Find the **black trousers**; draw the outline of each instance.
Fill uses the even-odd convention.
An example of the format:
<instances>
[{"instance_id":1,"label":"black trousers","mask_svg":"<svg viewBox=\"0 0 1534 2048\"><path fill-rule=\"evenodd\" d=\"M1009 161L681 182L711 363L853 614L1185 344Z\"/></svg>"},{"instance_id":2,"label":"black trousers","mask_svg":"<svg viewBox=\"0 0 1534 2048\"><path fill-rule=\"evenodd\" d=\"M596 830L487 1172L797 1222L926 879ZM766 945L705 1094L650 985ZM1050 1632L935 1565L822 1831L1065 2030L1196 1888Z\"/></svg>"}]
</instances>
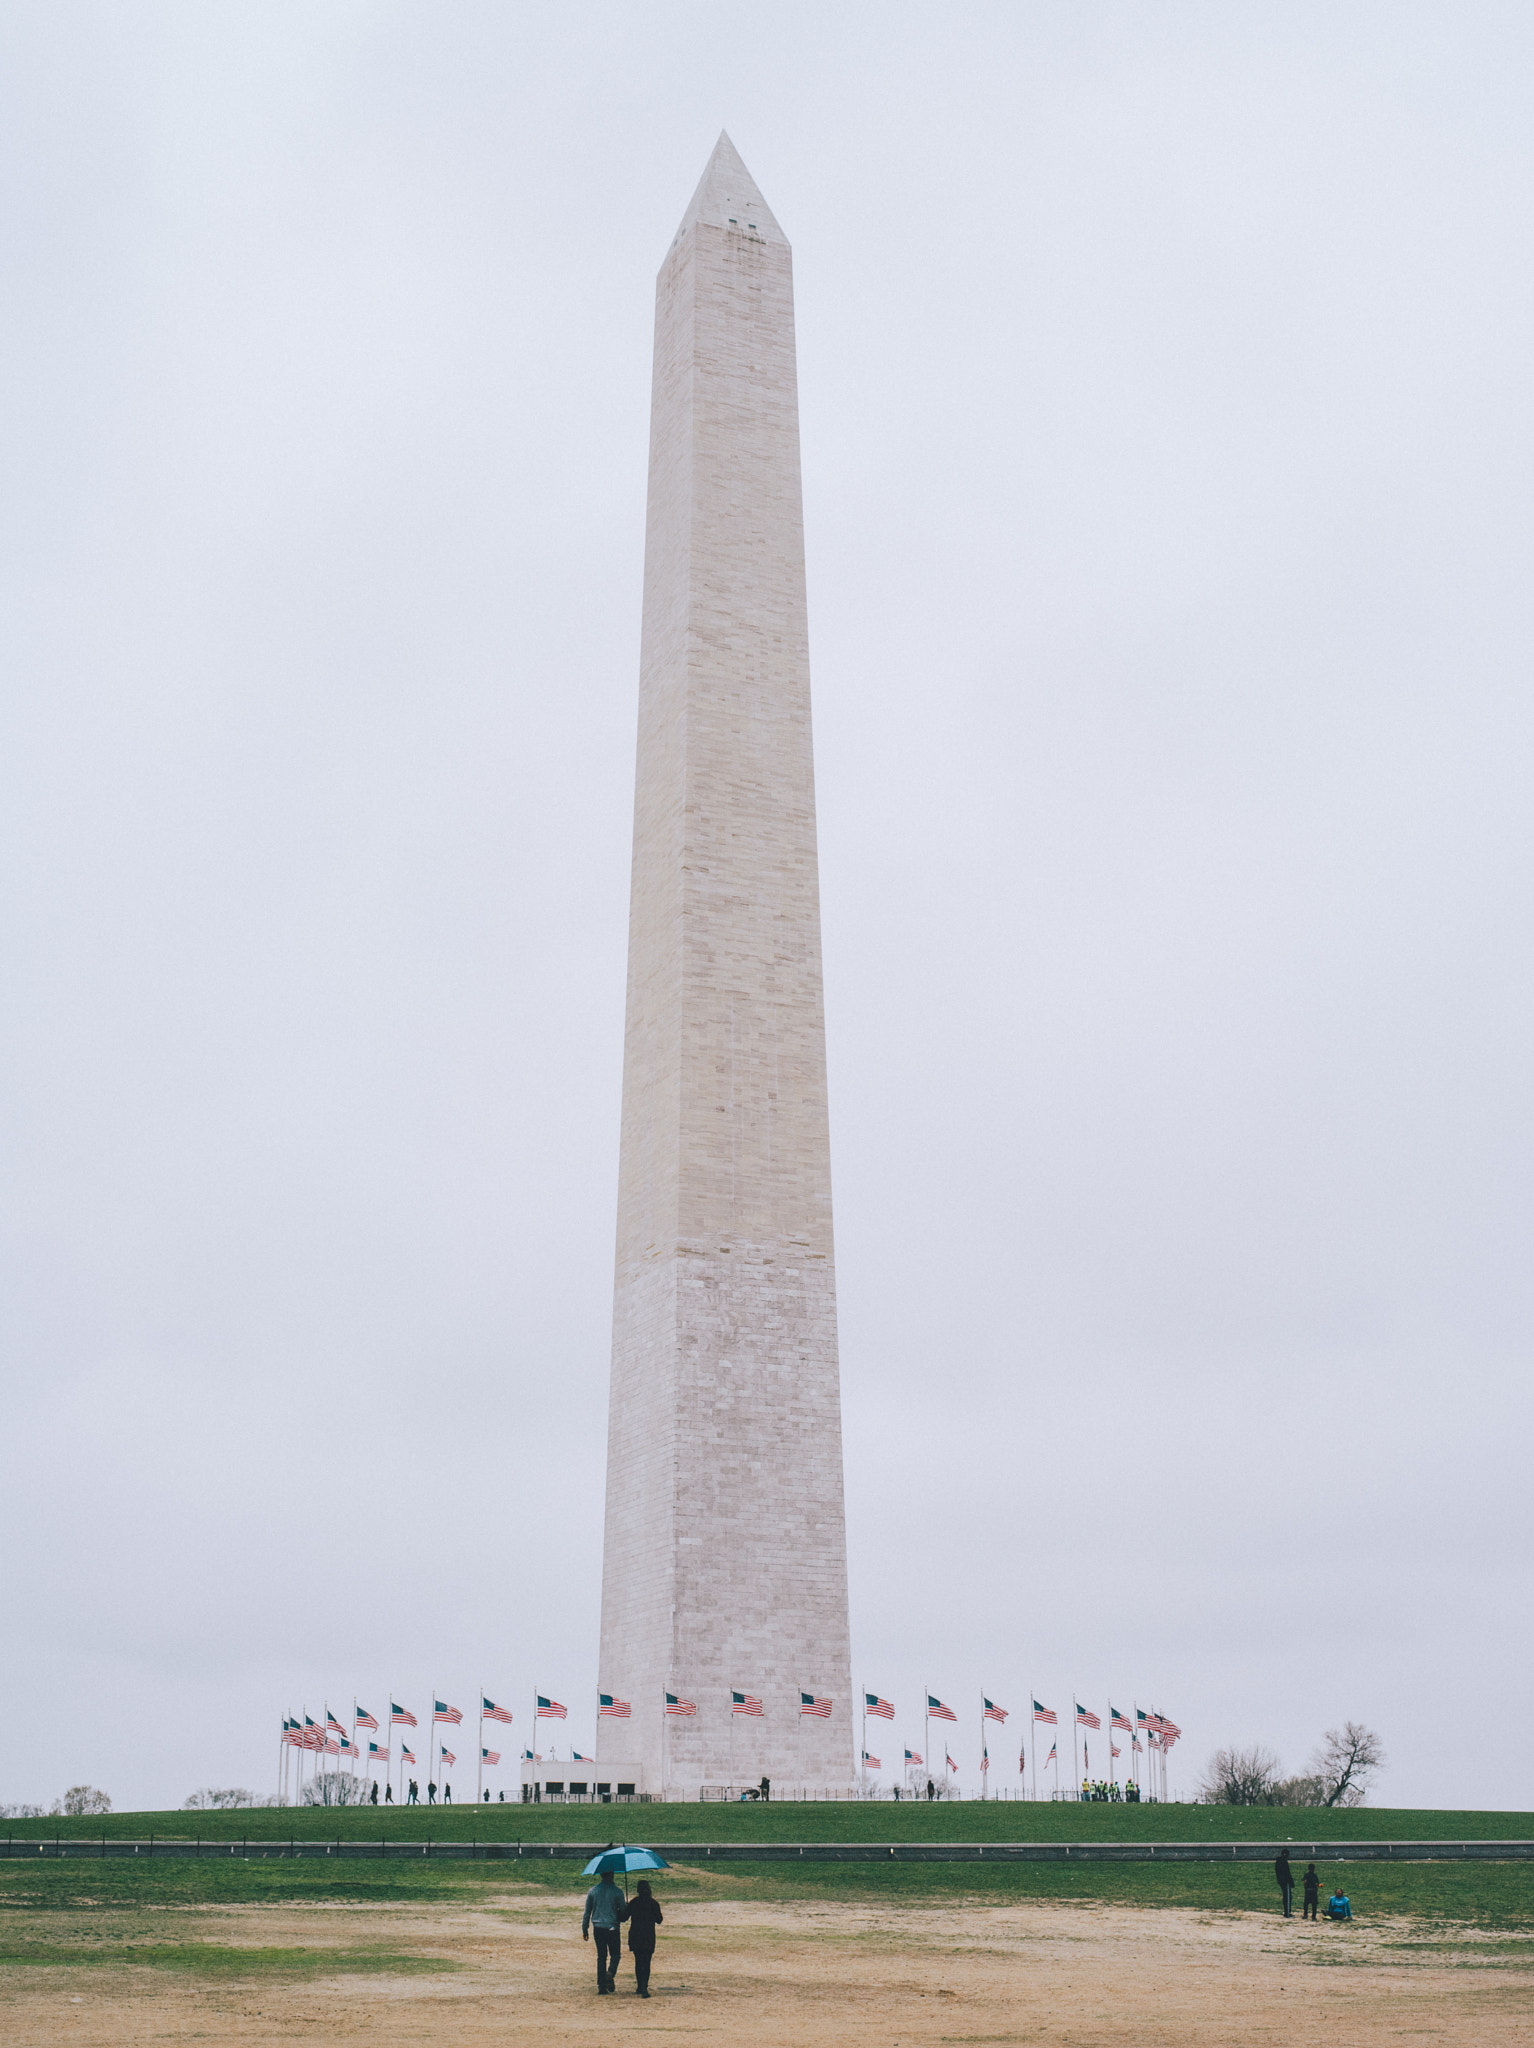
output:
<instances>
[{"instance_id":1,"label":"black trousers","mask_svg":"<svg viewBox=\"0 0 1534 2048\"><path fill-rule=\"evenodd\" d=\"M1283 1913L1285 1917L1291 1917L1292 1911L1293 1882L1286 1884L1281 1882L1279 1887L1281 1892Z\"/></svg>"},{"instance_id":2,"label":"black trousers","mask_svg":"<svg viewBox=\"0 0 1534 2048\"><path fill-rule=\"evenodd\" d=\"M613 1982L620 1959L620 1935L618 1929L593 1926L592 1933L596 1949L596 1963L599 1988L605 1988Z\"/></svg>"},{"instance_id":3,"label":"black trousers","mask_svg":"<svg viewBox=\"0 0 1534 2048\"><path fill-rule=\"evenodd\" d=\"M1318 1899L1307 1894L1303 1902L1302 1916L1315 1920L1318 1916Z\"/></svg>"},{"instance_id":4,"label":"black trousers","mask_svg":"<svg viewBox=\"0 0 1534 2048\"><path fill-rule=\"evenodd\" d=\"M637 1992L647 1992L654 1951L652 1947L634 1947L630 1950L635 1972Z\"/></svg>"}]
</instances>

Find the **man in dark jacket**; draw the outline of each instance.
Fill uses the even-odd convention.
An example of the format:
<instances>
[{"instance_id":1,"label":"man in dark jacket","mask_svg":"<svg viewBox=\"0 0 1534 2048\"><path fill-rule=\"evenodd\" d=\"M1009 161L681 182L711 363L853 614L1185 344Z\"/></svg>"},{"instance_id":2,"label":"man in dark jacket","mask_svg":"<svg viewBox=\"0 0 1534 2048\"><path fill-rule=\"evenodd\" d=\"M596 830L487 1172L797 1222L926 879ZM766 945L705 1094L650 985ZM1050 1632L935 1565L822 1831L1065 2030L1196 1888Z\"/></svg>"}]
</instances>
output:
<instances>
[{"instance_id":1,"label":"man in dark jacket","mask_svg":"<svg viewBox=\"0 0 1534 2048\"><path fill-rule=\"evenodd\" d=\"M1284 1917L1292 1917L1293 1874L1286 1850L1280 1850L1274 1866L1276 1878L1280 1889Z\"/></svg>"},{"instance_id":2,"label":"man in dark jacket","mask_svg":"<svg viewBox=\"0 0 1534 2048\"><path fill-rule=\"evenodd\" d=\"M624 1917L628 1922L628 1943L635 1969L637 1995L648 1998L650 1994L648 1987L656 1940L656 1929L663 1919L662 1910L651 1894L649 1882L642 1879L636 1884L636 1896L624 1907Z\"/></svg>"},{"instance_id":3,"label":"man in dark jacket","mask_svg":"<svg viewBox=\"0 0 1534 2048\"><path fill-rule=\"evenodd\" d=\"M1319 1879L1314 1862L1308 1863L1303 1878L1303 1894L1302 1917L1314 1920L1318 1918L1319 1888Z\"/></svg>"}]
</instances>

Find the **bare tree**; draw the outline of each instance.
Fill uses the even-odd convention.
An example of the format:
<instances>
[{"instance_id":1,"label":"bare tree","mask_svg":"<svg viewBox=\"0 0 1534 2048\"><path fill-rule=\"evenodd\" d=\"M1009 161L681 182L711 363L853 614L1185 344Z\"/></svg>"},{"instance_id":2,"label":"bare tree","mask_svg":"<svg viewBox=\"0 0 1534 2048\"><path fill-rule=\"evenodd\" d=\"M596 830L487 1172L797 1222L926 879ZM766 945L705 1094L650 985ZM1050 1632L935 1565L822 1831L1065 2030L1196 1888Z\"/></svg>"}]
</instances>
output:
<instances>
[{"instance_id":1,"label":"bare tree","mask_svg":"<svg viewBox=\"0 0 1534 2048\"><path fill-rule=\"evenodd\" d=\"M111 1812L112 1802L109 1795L91 1786L82 1784L69 1788L64 1794L61 1802L55 1802L53 1813L76 1817L105 1814Z\"/></svg>"},{"instance_id":2,"label":"bare tree","mask_svg":"<svg viewBox=\"0 0 1534 2048\"><path fill-rule=\"evenodd\" d=\"M368 1800L370 1782L366 1777L353 1775L337 1770L325 1770L304 1784L301 1803L305 1805L348 1806L365 1804Z\"/></svg>"},{"instance_id":3,"label":"bare tree","mask_svg":"<svg viewBox=\"0 0 1534 2048\"><path fill-rule=\"evenodd\" d=\"M38 1805L26 1803L18 1804L0 1804L0 1819L30 1819L44 1817L44 1809Z\"/></svg>"},{"instance_id":4,"label":"bare tree","mask_svg":"<svg viewBox=\"0 0 1534 2048\"><path fill-rule=\"evenodd\" d=\"M1364 1801L1369 1779L1386 1761L1382 1743L1378 1735L1362 1724L1349 1720L1338 1730L1327 1730L1312 1762L1312 1770L1320 1785L1319 1804L1329 1808L1357 1806Z\"/></svg>"},{"instance_id":5,"label":"bare tree","mask_svg":"<svg viewBox=\"0 0 1534 2048\"><path fill-rule=\"evenodd\" d=\"M1203 1803L1243 1806L1278 1804L1274 1794L1280 1781L1281 1764L1276 1755L1261 1745L1254 1745L1245 1749L1223 1748L1215 1752L1205 1770L1199 1789Z\"/></svg>"},{"instance_id":6,"label":"bare tree","mask_svg":"<svg viewBox=\"0 0 1534 2048\"><path fill-rule=\"evenodd\" d=\"M252 1807L257 1804L255 1796L245 1788L213 1788L209 1787L193 1792L184 1802L184 1809L230 1809Z\"/></svg>"}]
</instances>

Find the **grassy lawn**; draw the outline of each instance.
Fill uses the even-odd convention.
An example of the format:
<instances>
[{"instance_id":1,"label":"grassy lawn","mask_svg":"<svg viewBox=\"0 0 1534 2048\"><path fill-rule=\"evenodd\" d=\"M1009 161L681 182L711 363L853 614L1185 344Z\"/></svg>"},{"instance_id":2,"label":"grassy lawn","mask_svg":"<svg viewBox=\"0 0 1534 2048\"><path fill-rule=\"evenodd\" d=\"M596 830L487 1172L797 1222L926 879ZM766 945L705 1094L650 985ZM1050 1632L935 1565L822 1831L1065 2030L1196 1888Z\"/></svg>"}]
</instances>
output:
<instances>
[{"instance_id":1,"label":"grassy lawn","mask_svg":"<svg viewBox=\"0 0 1534 2048\"><path fill-rule=\"evenodd\" d=\"M1534 1814L1370 1808L1332 1811L1194 1806L959 1801L938 1803L784 1802L761 1805L678 1803L602 1807L538 1806L242 1809L230 1812L123 1813L97 1818L0 1823L0 1841L11 1832L16 1840L163 1837L206 1842L269 1844L286 1840L411 1841L604 1842L624 1838L672 1843L825 1842L902 1843L1042 1841L1165 1842L1534 1839Z\"/></svg>"},{"instance_id":2,"label":"grassy lawn","mask_svg":"<svg viewBox=\"0 0 1534 2048\"><path fill-rule=\"evenodd\" d=\"M25 1946L35 1946L34 1914L92 1912L151 1916L166 1909L247 1905L417 1902L435 1906L498 1906L512 1899L566 1903L574 1913L587 1885L574 1861L551 1859L511 1864L292 1861L275 1849L252 1848L249 1857L100 1862L0 1860L0 1941L10 1913L29 1916ZM1070 1867L1055 1865L744 1863L681 1865L657 1878L657 1889L676 1899L926 1906L1007 1905L1035 1901L1275 1914L1277 1889L1266 1866L1104 1864ZM1324 1895L1340 1875L1361 1921L1390 1916L1524 1933L1534 1930L1534 1884L1527 1864L1339 1864L1320 1863ZM169 1958L178 1945L162 1923L152 1940Z\"/></svg>"}]
</instances>

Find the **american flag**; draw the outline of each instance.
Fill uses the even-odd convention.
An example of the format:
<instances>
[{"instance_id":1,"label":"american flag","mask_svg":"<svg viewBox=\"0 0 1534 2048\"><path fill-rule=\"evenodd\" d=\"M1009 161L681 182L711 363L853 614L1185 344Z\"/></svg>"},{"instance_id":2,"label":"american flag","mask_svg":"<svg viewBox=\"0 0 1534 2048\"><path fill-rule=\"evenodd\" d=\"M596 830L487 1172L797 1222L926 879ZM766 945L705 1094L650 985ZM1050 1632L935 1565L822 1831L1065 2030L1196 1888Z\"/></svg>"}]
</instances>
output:
<instances>
[{"instance_id":1,"label":"american flag","mask_svg":"<svg viewBox=\"0 0 1534 2048\"><path fill-rule=\"evenodd\" d=\"M1164 1717L1162 1717L1162 1732L1175 1740L1180 1738L1182 1731L1177 1725Z\"/></svg>"},{"instance_id":2,"label":"american flag","mask_svg":"<svg viewBox=\"0 0 1534 2048\"><path fill-rule=\"evenodd\" d=\"M1135 1715L1136 1723L1143 1728L1152 1725L1150 1717L1145 1710L1135 1709Z\"/></svg>"},{"instance_id":3,"label":"american flag","mask_svg":"<svg viewBox=\"0 0 1534 2048\"><path fill-rule=\"evenodd\" d=\"M522 1761L542 1762L541 1756L537 1755L532 1749L525 1749L522 1753Z\"/></svg>"},{"instance_id":4,"label":"american flag","mask_svg":"<svg viewBox=\"0 0 1534 2048\"><path fill-rule=\"evenodd\" d=\"M498 1706L491 1700L482 1695L482 1718L510 1725L513 1718L511 1711Z\"/></svg>"},{"instance_id":5,"label":"american flag","mask_svg":"<svg viewBox=\"0 0 1534 2048\"><path fill-rule=\"evenodd\" d=\"M822 1718L830 1718L833 1702L831 1698L818 1696L801 1691L801 1703L800 1708L801 1716L812 1716Z\"/></svg>"},{"instance_id":6,"label":"american flag","mask_svg":"<svg viewBox=\"0 0 1534 2048\"><path fill-rule=\"evenodd\" d=\"M442 1747L439 1752L441 1764L448 1767L452 1767L457 1763L455 1754Z\"/></svg>"},{"instance_id":7,"label":"american flag","mask_svg":"<svg viewBox=\"0 0 1534 2048\"><path fill-rule=\"evenodd\" d=\"M416 1756L402 1743L402 1761L414 1767L417 1763Z\"/></svg>"},{"instance_id":8,"label":"american flag","mask_svg":"<svg viewBox=\"0 0 1534 2048\"><path fill-rule=\"evenodd\" d=\"M338 1733L346 1733L344 1725L326 1706L325 1710L324 1719L327 1730L333 1729Z\"/></svg>"},{"instance_id":9,"label":"american flag","mask_svg":"<svg viewBox=\"0 0 1534 2048\"><path fill-rule=\"evenodd\" d=\"M907 1748L904 1752L905 1761L908 1766L921 1767L923 1763L923 1759L919 1753Z\"/></svg>"},{"instance_id":10,"label":"american flag","mask_svg":"<svg viewBox=\"0 0 1534 2048\"><path fill-rule=\"evenodd\" d=\"M391 1723L413 1727L418 1725L416 1717L406 1709L396 1704L391 1701L389 1718Z\"/></svg>"},{"instance_id":11,"label":"american flag","mask_svg":"<svg viewBox=\"0 0 1534 2048\"><path fill-rule=\"evenodd\" d=\"M631 1703L617 1699L611 1695L599 1692L599 1717L630 1718L632 1712Z\"/></svg>"},{"instance_id":12,"label":"american flag","mask_svg":"<svg viewBox=\"0 0 1534 2048\"><path fill-rule=\"evenodd\" d=\"M864 1767L876 1771L882 1768L880 1759L872 1755L865 1750L862 1754Z\"/></svg>"},{"instance_id":13,"label":"american flag","mask_svg":"<svg viewBox=\"0 0 1534 2048\"><path fill-rule=\"evenodd\" d=\"M738 1691L732 1690L732 1714L759 1718L764 1718L764 1711L760 1698Z\"/></svg>"},{"instance_id":14,"label":"american flag","mask_svg":"<svg viewBox=\"0 0 1534 2048\"><path fill-rule=\"evenodd\" d=\"M1075 1716L1077 1725L1083 1725L1094 1730L1101 1730L1101 1717L1077 1703L1075 1707Z\"/></svg>"},{"instance_id":15,"label":"american flag","mask_svg":"<svg viewBox=\"0 0 1534 2048\"><path fill-rule=\"evenodd\" d=\"M437 1699L434 1703L433 1723L461 1724L463 1718L461 1710Z\"/></svg>"},{"instance_id":16,"label":"american flag","mask_svg":"<svg viewBox=\"0 0 1534 2048\"><path fill-rule=\"evenodd\" d=\"M351 1755L355 1756L361 1753L353 1742L344 1734L339 1740L339 1753L345 1755Z\"/></svg>"},{"instance_id":17,"label":"american flag","mask_svg":"<svg viewBox=\"0 0 1534 2048\"><path fill-rule=\"evenodd\" d=\"M1109 1721L1110 1729L1120 1729L1133 1733L1133 1725L1129 1719L1110 1704L1109 1713Z\"/></svg>"},{"instance_id":18,"label":"american flag","mask_svg":"<svg viewBox=\"0 0 1534 2048\"><path fill-rule=\"evenodd\" d=\"M1121 1749L1110 1744L1110 1753L1113 1758L1120 1758L1122 1754Z\"/></svg>"},{"instance_id":19,"label":"american flag","mask_svg":"<svg viewBox=\"0 0 1534 2048\"><path fill-rule=\"evenodd\" d=\"M987 1698L983 1698L983 1720L993 1720L1003 1724L1008 1717L1008 1711L997 1706Z\"/></svg>"},{"instance_id":20,"label":"american flag","mask_svg":"<svg viewBox=\"0 0 1534 2048\"><path fill-rule=\"evenodd\" d=\"M676 1717L691 1716L697 1713L696 1704L669 1691L665 1692L665 1715Z\"/></svg>"},{"instance_id":21,"label":"american flag","mask_svg":"<svg viewBox=\"0 0 1534 2048\"><path fill-rule=\"evenodd\" d=\"M895 1711L892 1703L873 1693L865 1692L865 1709L868 1714L893 1721Z\"/></svg>"},{"instance_id":22,"label":"american flag","mask_svg":"<svg viewBox=\"0 0 1534 2048\"><path fill-rule=\"evenodd\" d=\"M365 1708L358 1706L355 1710L355 1717L354 1726L358 1728L366 1728L374 1732L378 1730L378 1721Z\"/></svg>"},{"instance_id":23,"label":"american flag","mask_svg":"<svg viewBox=\"0 0 1534 2048\"><path fill-rule=\"evenodd\" d=\"M1132 1736L1132 1749L1137 1753L1143 1753L1143 1746L1138 1736Z\"/></svg>"},{"instance_id":24,"label":"american flag","mask_svg":"<svg viewBox=\"0 0 1534 2048\"><path fill-rule=\"evenodd\" d=\"M1058 1725L1058 1717L1055 1711L1046 1708L1034 1698L1032 1705L1032 1717L1035 1724Z\"/></svg>"},{"instance_id":25,"label":"american flag","mask_svg":"<svg viewBox=\"0 0 1534 2048\"><path fill-rule=\"evenodd\" d=\"M1046 1758L1046 1767L1057 1759L1057 1743L1052 1743L1050 1750Z\"/></svg>"},{"instance_id":26,"label":"american flag","mask_svg":"<svg viewBox=\"0 0 1534 2048\"><path fill-rule=\"evenodd\" d=\"M589 1764L593 1764L595 1760L580 1753L572 1750L572 1761Z\"/></svg>"},{"instance_id":27,"label":"american flag","mask_svg":"<svg viewBox=\"0 0 1534 2048\"><path fill-rule=\"evenodd\" d=\"M929 1694L927 1701L927 1712L929 1717L956 1723L957 1717L953 1711L937 1698Z\"/></svg>"},{"instance_id":28,"label":"american flag","mask_svg":"<svg viewBox=\"0 0 1534 2048\"><path fill-rule=\"evenodd\" d=\"M945 1749L945 1759L947 1771L954 1774L958 1773L958 1767L954 1760L947 1754Z\"/></svg>"},{"instance_id":29,"label":"american flag","mask_svg":"<svg viewBox=\"0 0 1534 2048\"><path fill-rule=\"evenodd\" d=\"M989 1765L988 1750L983 1748L980 1768L983 1774L988 1773Z\"/></svg>"},{"instance_id":30,"label":"american flag","mask_svg":"<svg viewBox=\"0 0 1534 2048\"><path fill-rule=\"evenodd\" d=\"M326 1738L323 1742L323 1753L330 1755L340 1755L340 1748L336 1740L332 1738Z\"/></svg>"},{"instance_id":31,"label":"american flag","mask_svg":"<svg viewBox=\"0 0 1534 2048\"><path fill-rule=\"evenodd\" d=\"M388 1762L390 1757L389 1745L381 1746L371 1741L368 1746L370 1761Z\"/></svg>"},{"instance_id":32,"label":"american flag","mask_svg":"<svg viewBox=\"0 0 1534 2048\"><path fill-rule=\"evenodd\" d=\"M501 1759L500 1752L491 1750L482 1746L481 1751L482 1763L493 1766L499 1764Z\"/></svg>"},{"instance_id":33,"label":"american flag","mask_svg":"<svg viewBox=\"0 0 1534 2048\"><path fill-rule=\"evenodd\" d=\"M541 1695L536 1695L536 1718L567 1718L567 1709L561 1704Z\"/></svg>"}]
</instances>

